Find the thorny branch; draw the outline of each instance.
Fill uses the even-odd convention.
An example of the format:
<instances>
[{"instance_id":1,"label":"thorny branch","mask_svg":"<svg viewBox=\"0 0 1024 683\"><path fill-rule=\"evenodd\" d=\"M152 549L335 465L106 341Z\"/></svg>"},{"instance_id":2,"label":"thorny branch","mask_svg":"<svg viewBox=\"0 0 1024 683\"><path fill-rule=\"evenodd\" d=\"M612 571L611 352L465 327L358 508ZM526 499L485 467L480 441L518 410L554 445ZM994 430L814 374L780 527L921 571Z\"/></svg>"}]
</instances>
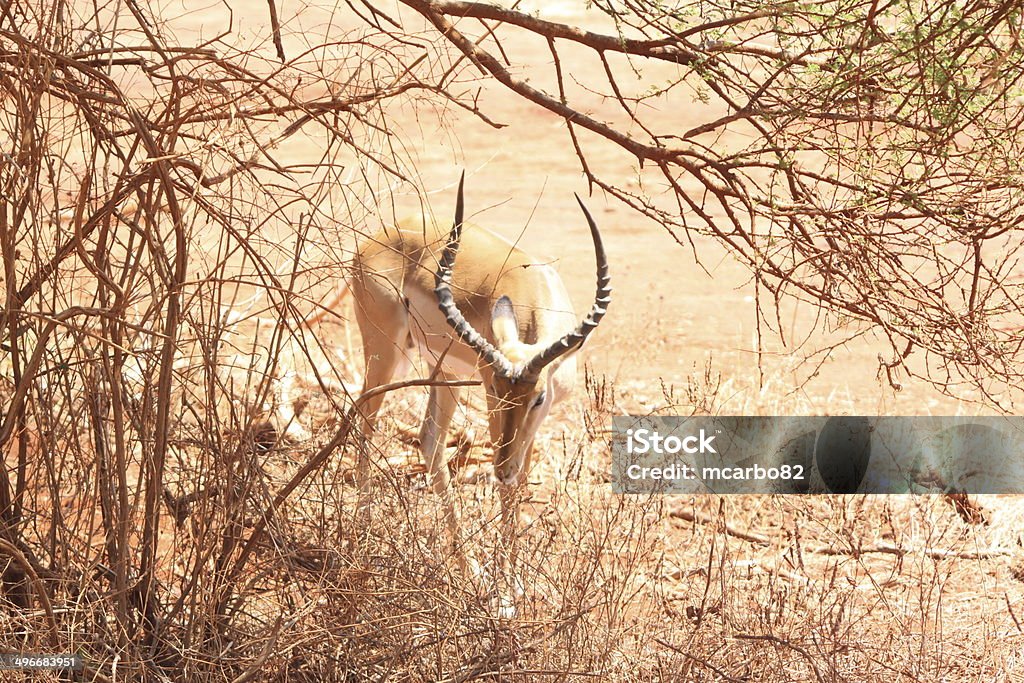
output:
<instances>
[{"instance_id":1,"label":"thorny branch","mask_svg":"<svg viewBox=\"0 0 1024 683\"><path fill-rule=\"evenodd\" d=\"M487 3L446 0L401 0L428 20L457 50L509 90L563 117L587 180L678 234L690 229L722 240L772 295L770 302L792 295L828 309L832 326L873 327L892 348L879 370L896 387L898 374L921 376L953 395L971 397L1008 410L1024 378L1019 369L1024 326L1019 258L1022 212L1019 205L1024 60L1017 11L1008 3L827 2L818 5L742 3L594 3L611 21L610 30L586 30ZM473 20L489 20L495 44L510 31L525 31L549 41L552 61L536 64L527 57L507 64L472 38ZM616 144L639 161L639 190L622 186L586 158L596 136ZM586 47L602 69L605 81L568 83L559 70L565 44ZM682 134L659 110L667 97L698 102L710 113L707 121ZM588 93L599 93L620 108L601 117L581 103ZM646 73L672 74L667 87L650 89ZM554 96L538 85L547 69ZM693 180L703 189L703 198L691 190ZM514 74L530 72L530 83ZM627 92L622 84L640 80Z\"/></svg>"},{"instance_id":2,"label":"thorny branch","mask_svg":"<svg viewBox=\"0 0 1024 683\"><path fill-rule=\"evenodd\" d=\"M455 104L494 126L479 95L481 76L565 119L572 149L589 181L679 235L706 234L726 244L776 302L793 295L828 308L833 324L877 330L891 348L881 367L891 384L917 373L955 394L972 385L989 404L1009 407L1008 387L1019 387L1024 310L1019 269L1022 53L1016 4L835 0L819 4L595 2L604 19L588 30L479 2L401 0L402 12L355 0L325 8L329 33L318 34L271 0L270 30L253 43L240 39L231 2L204 35L182 39L157 5L131 0L113 5L5 0L0 1L0 416L0 545L13 560L0 571L0 618L26 650L56 638L64 651L88 651L93 678L247 679L275 667L286 678L300 658L278 657L279 642L308 643L304 627L338 636L317 656L334 667L341 643L369 644L373 655L346 653L358 676L380 678L435 646L464 658L437 656L436 678L480 672L464 666L468 642L495 672L515 658L492 648L505 628L489 615L470 625L454 607L426 640L417 640L424 584L453 595L462 588L422 564L419 538L382 535L369 550L354 537L331 455L350 436L347 424L337 425L334 441L295 460L266 419L287 349L307 364L316 350L302 344L293 313L311 283L331 277L310 253L336 265L393 188L416 176L403 130L394 125L390 108ZM595 144L613 144L638 164L635 185L622 186L590 156ZM657 109L668 98L702 103L707 119L685 127ZM584 591L576 608L529 627L539 638L576 623L592 604ZM529 63L503 42L512 30L539 38L543 63ZM396 625L372 626L362 604L408 607ZM289 531L299 522L323 539L320 545ZM317 152L314 159L289 156L300 141ZM556 569L589 592L596 583ZM597 68L572 69L581 51ZM29 605L29 588L43 611L8 610ZM595 94L610 106L594 110L584 103ZM381 568L382 548L402 566ZM323 599L333 611L330 624L320 617ZM270 302L252 314L241 301Z\"/></svg>"},{"instance_id":3,"label":"thorny branch","mask_svg":"<svg viewBox=\"0 0 1024 683\"><path fill-rule=\"evenodd\" d=\"M252 570L261 532L245 532L247 515L270 504L256 452L274 446L265 423L286 348L303 363L314 352L295 330L296 303L319 278L310 245L337 264L376 204L374 194L406 179L412 161L391 144L390 105L422 94L453 101L419 44L380 30L296 34L271 0L272 28L265 48L240 45L230 30L209 41L177 39L173 20L134 0L112 7L14 1L0 3L0 249L4 284L0 314L0 547L8 548L0 568L0 616L8 633L8 604L27 606L26 588L38 594L49 647L90 652L90 668L139 679L183 668L205 677L222 654L234 656L240 681L262 668L276 638L253 639L254 612L242 606L254 593L233 570ZM99 627L94 641L65 643L67 627L50 604L83 603ZM212 495L197 495L191 506L204 508L191 540L167 530L187 517L166 507L178 489L217 492L217 505L209 506ZM234 303L265 298L275 319L270 331L238 313ZM311 164L297 162L283 143L298 141L320 154ZM209 21L232 27L232 7ZM328 458L323 455L304 475L319 474ZM254 659L231 649L253 645Z\"/></svg>"}]
</instances>

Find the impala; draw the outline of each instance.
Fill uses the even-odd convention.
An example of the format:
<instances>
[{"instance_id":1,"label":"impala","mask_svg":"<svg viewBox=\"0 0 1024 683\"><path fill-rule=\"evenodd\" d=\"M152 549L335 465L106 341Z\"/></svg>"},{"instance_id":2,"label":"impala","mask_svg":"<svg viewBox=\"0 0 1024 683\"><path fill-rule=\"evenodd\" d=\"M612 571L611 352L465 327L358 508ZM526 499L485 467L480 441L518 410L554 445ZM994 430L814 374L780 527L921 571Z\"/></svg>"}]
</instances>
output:
<instances>
[{"instance_id":1,"label":"impala","mask_svg":"<svg viewBox=\"0 0 1024 683\"><path fill-rule=\"evenodd\" d=\"M526 254L491 231L472 225L463 230L463 182L460 178L454 224L449 234L427 219L420 225L383 230L361 247L354 258L348 287L354 299L356 320L361 331L366 368L363 393L390 382L402 366L407 365L409 351L416 345L433 366L432 378L455 381L478 373L484 384L495 475L504 492L518 488L529 471L534 436L554 404L570 395L576 378L575 353L604 316L610 299L608 267L601 236L592 217L578 196L596 250L597 292L591 312L578 326L566 288L553 267ZM418 434L431 488L438 493L448 491L450 480L446 459L447 434L459 399L460 387L432 385L426 413ZM361 410L368 435L373 430L384 396L379 394L365 400ZM361 455L359 470L365 483L365 455ZM306 321L314 322L330 309Z\"/></svg>"}]
</instances>

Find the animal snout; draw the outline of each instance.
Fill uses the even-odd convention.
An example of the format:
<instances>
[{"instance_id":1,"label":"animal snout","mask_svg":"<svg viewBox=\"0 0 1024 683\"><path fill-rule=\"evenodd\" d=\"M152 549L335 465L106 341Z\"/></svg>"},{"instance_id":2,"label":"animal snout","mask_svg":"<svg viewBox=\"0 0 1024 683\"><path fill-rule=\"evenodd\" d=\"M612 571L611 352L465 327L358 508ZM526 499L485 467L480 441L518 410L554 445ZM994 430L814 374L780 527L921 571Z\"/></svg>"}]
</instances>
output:
<instances>
[{"instance_id":1,"label":"animal snout","mask_svg":"<svg viewBox=\"0 0 1024 683\"><path fill-rule=\"evenodd\" d=\"M495 478L500 484L505 486L514 487L519 483L521 471L519 468L506 467L508 468L497 468L495 471Z\"/></svg>"}]
</instances>

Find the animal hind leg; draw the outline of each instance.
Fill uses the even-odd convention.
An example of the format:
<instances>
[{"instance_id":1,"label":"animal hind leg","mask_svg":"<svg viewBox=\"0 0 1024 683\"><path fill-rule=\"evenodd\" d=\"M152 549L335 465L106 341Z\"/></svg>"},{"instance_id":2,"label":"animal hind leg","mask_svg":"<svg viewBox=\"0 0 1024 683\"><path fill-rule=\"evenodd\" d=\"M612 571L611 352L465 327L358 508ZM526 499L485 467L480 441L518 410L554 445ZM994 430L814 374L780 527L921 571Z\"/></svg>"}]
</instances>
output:
<instances>
[{"instance_id":1,"label":"animal hind leg","mask_svg":"<svg viewBox=\"0 0 1024 683\"><path fill-rule=\"evenodd\" d=\"M360 416L362 441L358 450L357 475L360 491L365 495L369 489L369 467L367 446L375 429L380 410L385 397L384 393L370 394L374 390L389 383L403 367L408 365L408 315L404 304L388 296L377 296L373 300L374 314L371 318L361 306L357 306L355 312L363 339L364 358L366 367L362 392L357 402L358 412Z\"/></svg>"}]
</instances>

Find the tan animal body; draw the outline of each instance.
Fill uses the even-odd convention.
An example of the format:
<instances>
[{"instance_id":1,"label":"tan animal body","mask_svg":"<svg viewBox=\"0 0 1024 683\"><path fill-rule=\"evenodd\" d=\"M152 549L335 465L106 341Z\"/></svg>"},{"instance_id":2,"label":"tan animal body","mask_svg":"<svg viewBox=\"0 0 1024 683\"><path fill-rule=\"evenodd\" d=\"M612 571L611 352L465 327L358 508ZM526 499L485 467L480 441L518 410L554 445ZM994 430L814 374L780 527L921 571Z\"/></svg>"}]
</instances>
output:
<instances>
[{"instance_id":1,"label":"tan animal body","mask_svg":"<svg viewBox=\"0 0 1024 683\"><path fill-rule=\"evenodd\" d=\"M529 469L534 437L553 405L571 394L577 373L575 353L604 314L610 299L607 261L599 231L581 201L596 251L598 286L592 311L579 326L564 284L552 266L534 258L487 229L463 224L462 184L460 180L454 227L449 231L428 220L384 230L363 244L354 258L348 282L362 339L366 369L363 393L392 381L408 362L414 347L418 347L439 380L458 380L477 374L484 382L496 479L512 489L523 482ZM448 430L460 396L460 387L433 386L420 432L421 450L434 491L444 492L450 484L445 452ZM374 425L384 397L382 393L365 401L362 412L369 433Z\"/></svg>"}]
</instances>

